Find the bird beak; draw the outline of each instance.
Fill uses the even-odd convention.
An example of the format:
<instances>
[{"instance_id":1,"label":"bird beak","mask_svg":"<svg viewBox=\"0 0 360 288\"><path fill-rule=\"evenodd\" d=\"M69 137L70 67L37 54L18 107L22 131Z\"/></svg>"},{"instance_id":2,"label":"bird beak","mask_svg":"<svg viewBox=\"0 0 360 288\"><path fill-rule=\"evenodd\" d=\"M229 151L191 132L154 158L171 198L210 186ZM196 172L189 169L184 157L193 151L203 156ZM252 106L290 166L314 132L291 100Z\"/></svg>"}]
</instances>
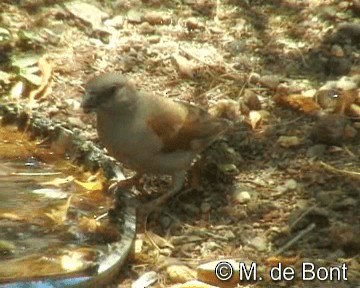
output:
<instances>
[{"instance_id":1,"label":"bird beak","mask_svg":"<svg viewBox=\"0 0 360 288\"><path fill-rule=\"evenodd\" d=\"M87 114L95 111L96 109L96 104L93 97L90 94L86 93L85 94L83 97L83 101L82 99L81 105L80 105L83 110L83 112Z\"/></svg>"}]
</instances>

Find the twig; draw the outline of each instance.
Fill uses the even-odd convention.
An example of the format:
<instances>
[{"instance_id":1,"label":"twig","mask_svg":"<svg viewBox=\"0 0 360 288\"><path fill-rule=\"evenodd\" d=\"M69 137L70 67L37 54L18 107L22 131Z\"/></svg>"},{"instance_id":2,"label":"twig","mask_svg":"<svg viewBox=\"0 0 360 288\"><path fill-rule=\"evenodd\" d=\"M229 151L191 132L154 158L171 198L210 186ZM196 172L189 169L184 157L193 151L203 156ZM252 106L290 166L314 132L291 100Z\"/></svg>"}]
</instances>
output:
<instances>
[{"instance_id":1,"label":"twig","mask_svg":"<svg viewBox=\"0 0 360 288\"><path fill-rule=\"evenodd\" d=\"M289 248L298 241L302 238L307 234L311 232L316 226L316 224L315 223L311 223L307 228L298 233L298 235L296 236L285 244L285 245L278 249L274 254L276 256L282 253Z\"/></svg>"},{"instance_id":2,"label":"twig","mask_svg":"<svg viewBox=\"0 0 360 288\"><path fill-rule=\"evenodd\" d=\"M351 176L355 176L356 178L360 177L360 173L358 172L351 171L338 169L332 166L321 161L320 160L320 164L326 169L331 172L338 173L345 175Z\"/></svg>"},{"instance_id":3,"label":"twig","mask_svg":"<svg viewBox=\"0 0 360 288\"><path fill-rule=\"evenodd\" d=\"M294 226L307 215L317 206L315 205L314 205L309 208L296 219L290 226L290 228L296 227Z\"/></svg>"}]
</instances>

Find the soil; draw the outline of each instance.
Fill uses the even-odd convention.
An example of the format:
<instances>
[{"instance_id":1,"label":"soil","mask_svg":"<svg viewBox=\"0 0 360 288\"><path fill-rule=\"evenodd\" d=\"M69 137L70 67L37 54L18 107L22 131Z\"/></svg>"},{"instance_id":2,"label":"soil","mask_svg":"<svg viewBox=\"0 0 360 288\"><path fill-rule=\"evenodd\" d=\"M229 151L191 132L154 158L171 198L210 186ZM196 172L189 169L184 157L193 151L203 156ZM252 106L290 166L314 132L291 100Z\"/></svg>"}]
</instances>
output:
<instances>
[{"instance_id":1,"label":"soil","mask_svg":"<svg viewBox=\"0 0 360 288\"><path fill-rule=\"evenodd\" d=\"M336 287L357 287L360 282L360 132L360 42L359 1L317 1L275 0L271 1L201 0L168 1L150 0L107 1L103 0L78 2L50 0L33 0L5 1L0 2L0 102L19 102L66 127L79 130L84 137L97 141L95 116L82 113L80 106L84 83L95 75L110 71L119 71L134 82L138 88L161 96L193 103L235 123L235 128L206 151L189 172L187 184L181 192L158 211L138 220L138 231L133 255L111 287L130 287L141 275L155 270L156 280L151 287L196 287L174 285L196 278L193 273L199 264L221 259L256 262L266 270L279 262L296 270L296 280L275 282L266 277L264 282L246 283L247 287L289 286L294 287L334 287L334 282L303 282L299 275L302 262L310 262L320 267L348 266L347 281L336 282ZM170 186L167 178L147 176L143 181L142 189L134 190L140 202L156 198ZM40 58L38 71L15 63L15 59ZM185 272L178 267L189 267ZM133 173L125 169L126 176ZM32 75L38 76L40 83Z\"/></svg>"}]
</instances>

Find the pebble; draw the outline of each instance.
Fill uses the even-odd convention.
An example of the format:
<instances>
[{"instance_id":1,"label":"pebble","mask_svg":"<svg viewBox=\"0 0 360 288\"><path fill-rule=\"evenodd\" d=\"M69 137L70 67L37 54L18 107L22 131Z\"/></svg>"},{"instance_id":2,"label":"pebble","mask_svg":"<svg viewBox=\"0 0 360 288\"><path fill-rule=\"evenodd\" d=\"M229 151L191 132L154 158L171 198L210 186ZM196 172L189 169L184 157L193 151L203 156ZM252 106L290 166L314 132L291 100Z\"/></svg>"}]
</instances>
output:
<instances>
[{"instance_id":1,"label":"pebble","mask_svg":"<svg viewBox=\"0 0 360 288\"><path fill-rule=\"evenodd\" d=\"M130 23L138 24L143 22L143 14L135 10L132 10L128 11L127 15L127 19L129 22Z\"/></svg>"},{"instance_id":2,"label":"pebble","mask_svg":"<svg viewBox=\"0 0 360 288\"><path fill-rule=\"evenodd\" d=\"M260 75L258 73L254 73L254 72L250 74L249 78L249 82L252 84L256 84L258 83L260 79Z\"/></svg>"},{"instance_id":3,"label":"pebble","mask_svg":"<svg viewBox=\"0 0 360 288\"><path fill-rule=\"evenodd\" d=\"M118 15L114 17L105 21L104 24L105 26L109 26L112 27L117 28L117 29L122 27L124 23L124 17L122 15Z\"/></svg>"},{"instance_id":4,"label":"pebble","mask_svg":"<svg viewBox=\"0 0 360 288\"><path fill-rule=\"evenodd\" d=\"M272 89L276 89L276 87L280 84L280 80L278 76L272 75L263 75L265 76L261 76L259 80L259 83L268 88Z\"/></svg>"},{"instance_id":5,"label":"pebble","mask_svg":"<svg viewBox=\"0 0 360 288\"><path fill-rule=\"evenodd\" d=\"M237 203L244 204L248 203L251 199L251 196L249 192L245 191L235 191L233 195L234 198Z\"/></svg>"},{"instance_id":6,"label":"pebble","mask_svg":"<svg viewBox=\"0 0 360 288\"><path fill-rule=\"evenodd\" d=\"M296 180L292 179L287 179L284 185L284 186L287 190L288 191L296 190L298 186L298 184Z\"/></svg>"},{"instance_id":7,"label":"pebble","mask_svg":"<svg viewBox=\"0 0 360 288\"><path fill-rule=\"evenodd\" d=\"M256 249L257 251L262 252L266 251L267 249L267 239L265 237L261 236L255 236L257 237L253 238L249 244L249 246L250 246Z\"/></svg>"},{"instance_id":8,"label":"pebble","mask_svg":"<svg viewBox=\"0 0 360 288\"><path fill-rule=\"evenodd\" d=\"M154 25L167 25L171 24L172 19L171 18L169 15L164 15L164 14L160 12L153 11L144 15L144 20L148 22L149 24Z\"/></svg>"},{"instance_id":9,"label":"pebble","mask_svg":"<svg viewBox=\"0 0 360 288\"><path fill-rule=\"evenodd\" d=\"M256 93L248 89L246 89L244 93L243 100L245 105L251 110L261 110L261 103Z\"/></svg>"}]
</instances>

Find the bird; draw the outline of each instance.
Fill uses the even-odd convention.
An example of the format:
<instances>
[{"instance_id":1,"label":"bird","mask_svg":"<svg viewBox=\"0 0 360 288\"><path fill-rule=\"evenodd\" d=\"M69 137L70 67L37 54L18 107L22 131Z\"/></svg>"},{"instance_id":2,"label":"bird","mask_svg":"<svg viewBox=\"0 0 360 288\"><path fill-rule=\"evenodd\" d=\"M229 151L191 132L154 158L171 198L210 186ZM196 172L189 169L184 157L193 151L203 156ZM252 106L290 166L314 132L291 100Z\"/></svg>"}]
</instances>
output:
<instances>
[{"instance_id":1,"label":"bird","mask_svg":"<svg viewBox=\"0 0 360 288\"><path fill-rule=\"evenodd\" d=\"M136 171L136 175L129 180L140 179L144 174L161 175L170 175L172 179L171 188L163 195L149 203L148 208L159 206L181 190L185 182L186 174L197 156L231 127L231 121L213 116L200 107L187 103L174 100L137 89L135 85L123 75L117 72L108 72L92 78L84 85L85 91L81 104L84 113L96 112L97 122L97 132L100 142L107 150L109 155L129 168Z\"/></svg>"}]
</instances>

